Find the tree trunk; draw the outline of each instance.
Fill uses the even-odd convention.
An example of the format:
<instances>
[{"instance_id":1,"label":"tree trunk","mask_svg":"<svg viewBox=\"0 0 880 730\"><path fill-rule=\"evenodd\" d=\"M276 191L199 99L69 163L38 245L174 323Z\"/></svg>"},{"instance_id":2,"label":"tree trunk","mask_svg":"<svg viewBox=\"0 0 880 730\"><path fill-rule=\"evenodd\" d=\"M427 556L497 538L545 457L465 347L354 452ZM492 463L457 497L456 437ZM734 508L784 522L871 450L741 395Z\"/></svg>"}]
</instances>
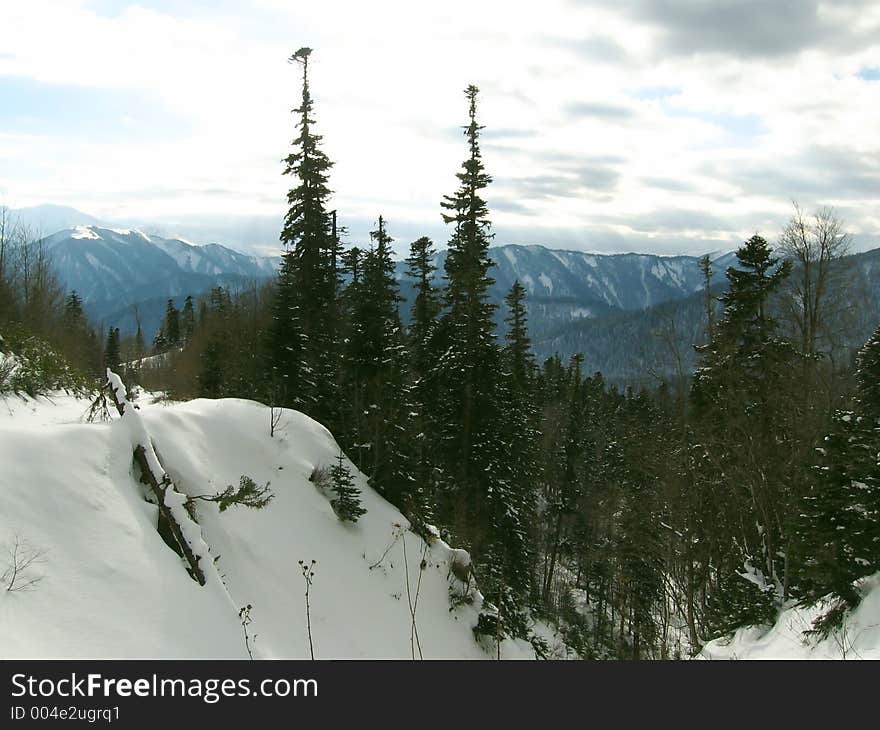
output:
<instances>
[{"instance_id":1,"label":"tree trunk","mask_svg":"<svg viewBox=\"0 0 880 730\"><path fill-rule=\"evenodd\" d=\"M134 449L133 456L141 471L140 481L149 486L155 497L158 505L160 521L164 521L177 548L176 552L187 562L189 575L201 585L205 585L206 581L205 574L199 564L199 559L194 553L192 549L172 511L166 503L166 494L169 489L176 493L175 486L166 472L157 477L147 455L147 446L152 450L152 445L137 444ZM114 404L121 417L125 417L127 409L131 407L116 391L116 389L108 378L109 391ZM108 376L112 373L108 367Z\"/></svg>"}]
</instances>

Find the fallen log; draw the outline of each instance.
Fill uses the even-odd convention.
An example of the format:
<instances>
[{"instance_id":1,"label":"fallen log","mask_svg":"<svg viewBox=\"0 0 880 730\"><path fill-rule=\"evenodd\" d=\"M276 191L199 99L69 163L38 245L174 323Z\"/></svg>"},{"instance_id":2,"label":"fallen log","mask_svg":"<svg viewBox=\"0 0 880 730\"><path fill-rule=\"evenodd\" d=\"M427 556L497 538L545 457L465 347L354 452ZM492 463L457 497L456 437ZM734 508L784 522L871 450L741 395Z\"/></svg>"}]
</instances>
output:
<instances>
[{"instance_id":1,"label":"fallen log","mask_svg":"<svg viewBox=\"0 0 880 730\"><path fill-rule=\"evenodd\" d=\"M192 544L196 539L204 545L200 535L196 536L193 530L198 528L186 512L184 505L186 497L177 490L170 477L161 465L140 416L126 398L125 389L120 377L107 368L107 386L112 400L121 418L129 424L133 445L133 458L141 472L140 481L150 488L158 504L160 524L163 523L176 551L186 561L189 575L201 585L206 583L205 573L200 564L200 557Z\"/></svg>"}]
</instances>

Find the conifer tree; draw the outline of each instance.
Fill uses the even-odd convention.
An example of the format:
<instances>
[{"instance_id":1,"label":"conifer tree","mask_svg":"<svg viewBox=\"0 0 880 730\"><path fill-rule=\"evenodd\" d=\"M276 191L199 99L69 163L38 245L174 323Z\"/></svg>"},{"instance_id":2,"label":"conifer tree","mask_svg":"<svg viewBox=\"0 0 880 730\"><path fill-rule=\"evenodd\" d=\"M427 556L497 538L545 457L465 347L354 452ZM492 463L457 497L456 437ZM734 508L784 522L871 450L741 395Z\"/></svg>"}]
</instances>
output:
<instances>
[{"instance_id":1,"label":"conifer tree","mask_svg":"<svg viewBox=\"0 0 880 730\"><path fill-rule=\"evenodd\" d=\"M339 245L333 234L332 217L326 209L330 191L327 184L331 162L320 148L321 136L314 133L313 103L309 85L308 66L311 49L302 47L289 60L302 66L302 99L297 109L299 134L293 142L295 149L286 159L285 174L294 176L296 183L288 193L289 209L285 218L281 238L285 249L279 273L271 327L267 338L268 378L272 390L280 393L280 404L299 408L331 426L335 407L334 391L337 385L336 366L338 322L336 296L338 281L336 262Z\"/></svg>"},{"instance_id":2,"label":"conifer tree","mask_svg":"<svg viewBox=\"0 0 880 730\"><path fill-rule=\"evenodd\" d=\"M406 356L398 308L399 297L391 252L392 239L386 230L384 218L380 216L375 230L370 233L374 245L363 259L359 280L350 283L348 297L351 304L351 320L346 359L349 383L345 390L351 397L348 441L358 452L359 467L370 475L371 483L388 499L399 507L403 508L413 480L408 468L408 456L406 443L408 410L406 406Z\"/></svg>"},{"instance_id":3,"label":"conifer tree","mask_svg":"<svg viewBox=\"0 0 880 730\"><path fill-rule=\"evenodd\" d=\"M183 341L187 343L191 341L195 330L195 314L192 296L188 295L185 300L183 309L180 317L181 323L180 328Z\"/></svg>"},{"instance_id":4,"label":"conifer tree","mask_svg":"<svg viewBox=\"0 0 880 730\"><path fill-rule=\"evenodd\" d=\"M880 428L880 402L877 397L880 380L880 329L879 327L857 355L857 394L855 410L836 412L832 430L817 453L819 457L814 468L812 489L804 498L795 529L802 566L797 588L801 603L813 603L828 593L835 594L847 607L854 608L861 599L854 582L880 570ZM823 620L841 618L833 609Z\"/></svg>"},{"instance_id":5,"label":"conifer tree","mask_svg":"<svg viewBox=\"0 0 880 730\"><path fill-rule=\"evenodd\" d=\"M135 306L135 315L137 326L135 337L135 359L139 360L145 357L146 349L145 341L143 331L138 313Z\"/></svg>"},{"instance_id":6,"label":"conifer tree","mask_svg":"<svg viewBox=\"0 0 880 730\"><path fill-rule=\"evenodd\" d=\"M85 321L82 305L82 301L75 290L72 290L65 302L64 313L65 323L70 326L80 327Z\"/></svg>"},{"instance_id":7,"label":"conifer tree","mask_svg":"<svg viewBox=\"0 0 880 730\"><path fill-rule=\"evenodd\" d=\"M85 372L93 372L99 369L101 362L100 346L96 347L93 333L86 319L81 299L74 289L65 300L62 318L63 329L58 334L59 342L63 345L65 354L76 366Z\"/></svg>"},{"instance_id":8,"label":"conifer tree","mask_svg":"<svg viewBox=\"0 0 880 730\"><path fill-rule=\"evenodd\" d=\"M491 177L485 172L479 146L480 125L476 121L477 87L470 86L464 91L469 103L469 124L464 127L469 154L457 176L461 184L454 195L446 196L440 205L450 213L442 215L445 221L454 226L445 263L447 284L444 296L445 313L442 319L442 353L435 369L440 391L438 404L442 426L441 441L447 456L445 462L450 471L453 499L471 502L471 507L485 496L480 482L485 471L481 450L494 448L481 440L492 438L492 426L497 425L499 403L495 400L499 359L492 318L496 306L489 301L488 288L493 282L488 272L492 264L487 252L491 236L487 205L480 192L491 182Z\"/></svg>"},{"instance_id":9,"label":"conifer tree","mask_svg":"<svg viewBox=\"0 0 880 730\"><path fill-rule=\"evenodd\" d=\"M174 347L180 343L180 313L175 306L173 300L169 298L167 302L164 324L164 331L167 347Z\"/></svg>"},{"instance_id":10,"label":"conifer tree","mask_svg":"<svg viewBox=\"0 0 880 730\"><path fill-rule=\"evenodd\" d=\"M791 534L788 528L803 488L803 465L810 444L798 435L799 408L791 376L800 357L788 341L779 335L777 322L771 313L771 296L776 293L791 271L791 261L778 262L765 239L755 234L737 250L738 267L728 268L729 290L720 298L724 305L723 317L715 326L711 343L698 349L701 353L700 365L693 379L692 397L701 446L709 458L702 463L709 468L698 475L699 482L712 491L716 510L723 515L714 535L729 562L723 570L742 574L747 564L753 566L761 580L776 588L780 602L788 592ZM750 615L753 607L743 605L742 616ZM732 543L740 546L736 553L728 548ZM740 592L733 592L730 600L739 600ZM713 484L722 473L722 485Z\"/></svg>"},{"instance_id":11,"label":"conifer tree","mask_svg":"<svg viewBox=\"0 0 880 730\"><path fill-rule=\"evenodd\" d=\"M111 327L108 330L104 354L104 367L113 369L117 367L121 360L119 346L119 329Z\"/></svg>"},{"instance_id":12,"label":"conifer tree","mask_svg":"<svg viewBox=\"0 0 880 730\"><path fill-rule=\"evenodd\" d=\"M528 397L533 386L536 367L531 352L531 345L528 334L527 325L527 313L525 303L526 291L517 279L512 286L505 299L508 311L505 321L507 325L505 353L514 388L520 393Z\"/></svg>"},{"instance_id":13,"label":"conifer tree","mask_svg":"<svg viewBox=\"0 0 880 730\"><path fill-rule=\"evenodd\" d=\"M485 594L509 597L501 612L507 617L507 630L523 635L523 602L529 591L530 579L523 527L525 520L510 469L510 442L505 431L509 393L503 377L501 352L495 339L493 315L496 307L489 299L488 288L494 282L488 273L492 263L487 250L492 236L487 204L481 193L492 181L484 168L479 143L481 127L477 122L477 87L471 85L464 91L469 104L469 122L464 128L469 154L457 176L460 188L442 201L445 222L454 226L445 263L447 284L444 298L445 312L440 323L437 343L441 354L430 376L437 390L437 414L443 477L438 516L474 554Z\"/></svg>"},{"instance_id":14,"label":"conifer tree","mask_svg":"<svg viewBox=\"0 0 880 730\"><path fill-rule=\"evenodd\" d=\"M337 458L337 463L331 467L330 472L331 486L337 496L331 500L331 505L340 520L345 521L355 522L367 511L361 506L360 492L354 485L353 478L348 468L343 462L343 455L341 451Z\"/></svg>"},{"instance_id":15,"label":"conifer tree","mask_svg":"<svg viewBox=\"0 0 880 730\"><path fill-rule=\"evenodd\" d=\"M857 392L859 411L862 418L866 420L866 428L875 429L880 428L880 325L857 354Z\"/></svg>"},{"instance_id":16,"label":"conifer tree","mask_svg":"<svg viewBox=\"0 0 880 730\"><path fill-rule=\"evenodd\" d=\"M411 321L408 334L412 359L412 369L416 378L422 378L430 368L432 357L430 344L437 325L437 318L441 308L439 294L433 284L433 275L437 268L434 262L436 251L430 238L421 237L410 245L410 253L406 261L407 266L406 275L415 280L416 296L412 306Z\"/></svg>"},{"instance_id":17,"label":"conifer tree","mask_svg":"<svg viewBox=\"0 0 880 730\"><path fill-rule=\"evenodd\" d=\"M438 317L441 309L440 294L433 284L436 251L430 238L421 237L410 244L410 253L406 260L408 276L415 280L416 296L412 306L408 337L410 382L408 391L412 417L410 425L411 464L410 468L415 487L416 497L421 504L420 511L425 519L429 519L439 461L437 451L438 435L436 382L429 375L438 357Z\"/></svg>"}]
</instances>

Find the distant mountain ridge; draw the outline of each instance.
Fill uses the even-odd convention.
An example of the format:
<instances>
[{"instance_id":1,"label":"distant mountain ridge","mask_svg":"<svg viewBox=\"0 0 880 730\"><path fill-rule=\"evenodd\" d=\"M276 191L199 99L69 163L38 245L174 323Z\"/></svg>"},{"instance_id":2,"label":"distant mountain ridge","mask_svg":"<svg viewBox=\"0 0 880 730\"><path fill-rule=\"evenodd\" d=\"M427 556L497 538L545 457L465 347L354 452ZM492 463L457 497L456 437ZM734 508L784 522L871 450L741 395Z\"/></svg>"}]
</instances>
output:
<instances>
[{"instance_id":1,"label":"distant mountain ridge","mask_svg":"<svg viewBox=\"0 0 880 730\"><path fill-rule=\"evenodd\" d=\"M641 253L605 254L550 249L537 245L505 245L488 249L494 264L488 274L495 280L489 291L491 300L498 306L496 321L501 325L505 316L504 297L517 279L526 288L530 331L534 339L540 339L549 331L580 320L604 317L615 312L632 312L686 298L701 290L704 284L697 257L681 255L673 257ZM404 299L403 314L406 321L415 294L412 281L405 274L405 263L397 264L397 275ZM724 271L735 259L735 254L727 253L715 259L713 266L713 285L724 278ZM446 252L441 250L436 257L436 281L441 284Z\"/></svg>"},{"instance_id":2,"label":"distant mountain ridge","mask_svg":"<svg viewBox=\"0 0 880 730\"><path fill-rule=\"evenodd\" d=\"M88 314L97 321L130 333L136 327L132 305L138 305L144 331L150 338L158 327L164 307L157 304L171 298L179 303L187 295L195 296L220 285L236 290L256 281L262 281L274 275L280 258L260 257L241 253L217 244L199 246L187 241L148 235L138 230L109 228L93 225L79 225L47 236L42 241L67 291L76 290L83 301Z\"/></svg>"},{"instance_id":3,"label":"distant mountain ridge","mask_svg":"<svg viewBox=\"0 0 880 730\"><path fill-rule=\"evenodd\" d=\"M236 290L247 283L273 277L281 257L263 257L242 253L218 244L197 245L180 238L167 238L128 228L113 228L92 224L64 229L42 239L67 290L77 290L92 317L128 332L135 327L132 305L141 303L142 326L149 335L162 318L159 302L202 293L219 284ZM507 245L490 248L489 253L494 262L490 297L498 307L498 322L504 321L503 298L517 279L528 291L527 302L533 330L540 333L578 319L600 317L616 311L633 311L690 296L703 285L696 257L643 254L599 254L549 249L538 245ZM402 261L395 264L403 298L402 313L406 321L414 295L413 282L405 275L406 264ZM438 286L442 284L446 251L440 251L436 258Z\"/></svg>"}]
</instances>

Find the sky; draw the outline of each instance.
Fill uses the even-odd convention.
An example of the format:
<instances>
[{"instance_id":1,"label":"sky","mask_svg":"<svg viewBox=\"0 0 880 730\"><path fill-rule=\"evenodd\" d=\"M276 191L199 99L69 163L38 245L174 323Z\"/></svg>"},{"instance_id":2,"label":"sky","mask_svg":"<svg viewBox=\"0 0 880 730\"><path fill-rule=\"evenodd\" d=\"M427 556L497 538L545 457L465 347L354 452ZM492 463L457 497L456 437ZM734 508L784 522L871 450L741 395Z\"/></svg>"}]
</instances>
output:
<instances>
[{"instance_id":1,"label":"sky","mask_svg":"<svg viewBox=\"0 0 880 730\"><path fill-rule=\"evenodd\" d=\"M296 132L293 110L300 101L300 70L286 59L302 45L313 49L309 65L317 132L331 161L332 202L352 244L361 244L380 213L402 252L414 237L428 234L442 247L449 235L441 220L440 200L454 191L467 150L461 127L467 122L466 85L478 85L483 157L493 182L486 191L496 244L519 243L604 252L638 251L671 254L730 250L756 232L773 242L798 202L807 213L832 205L859 249L880 247L880 4L873 0L592 0L391 2L174 0L4 0L0 34L0 203L15 208L48 203L71 206L103 219L125 222L150 221L172 233L176 224L200 225L214 239L273 254L291 180L280 173ZM224 232L246 224L248 240L223 241Z\"/></svg>"}]
</instances>

